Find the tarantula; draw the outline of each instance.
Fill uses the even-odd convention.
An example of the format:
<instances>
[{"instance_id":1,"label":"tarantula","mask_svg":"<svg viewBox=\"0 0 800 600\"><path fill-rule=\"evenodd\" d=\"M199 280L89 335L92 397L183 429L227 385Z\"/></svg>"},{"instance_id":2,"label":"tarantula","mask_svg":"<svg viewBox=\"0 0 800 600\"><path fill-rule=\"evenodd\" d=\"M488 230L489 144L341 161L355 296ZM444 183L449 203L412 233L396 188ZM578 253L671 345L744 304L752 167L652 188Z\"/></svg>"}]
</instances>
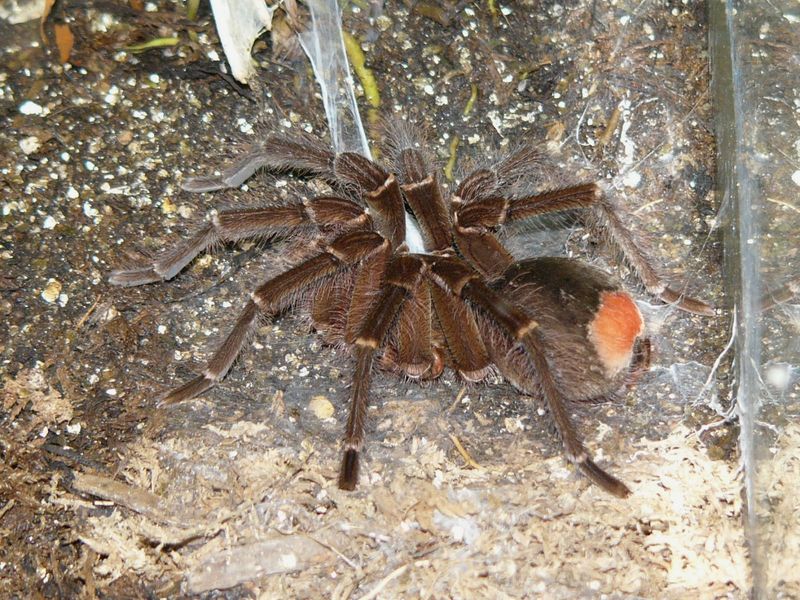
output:
<instances>
[{"instance_id":1,"label":"tarantula","mask_svg":"<svg viewBox=\"0 0 800 600\"><path fill-rule=\"evenodd\" d=\"M219 210L192 237L149 260L112 271L110 283L130 287L173 278L200 253L221 242L294 237L307 250L304 258L292 268L261 284L252 292L232 330L199 376L167 394L160 404L180 402L202 394L225 376L262 315L270 318L299 305L330 340L347 343L356 358L338 487L351 491L357 485L372 371L378 352L382 363L412 379L436 379L448 366L468 382L479 382L496 370L520 392L544 397L568 459L601 488L622 498L630 493L628 487L593 462L573 425L568 408L570 402L604 398L614 394L628 380L644 330L643 318L633 300L609 274L572 258L540 257L515 260L499 239L507 225L549 213L573 212L618 251L649 293L692 313L713 314L711 307L669 288L595 182L542 190L543 156L532 146L522 147L488 168L477 169L466 176L451 196L445 192L412 130L403 124L388 125L390 169L352 151L336 154L322 141L308 136L271 135L216 176L190 179L183 188L194 193L239 186L259 169L316 178L328 184L333 193L304 200L264 203L256 207Z\"/></svg>"}]
</instances>

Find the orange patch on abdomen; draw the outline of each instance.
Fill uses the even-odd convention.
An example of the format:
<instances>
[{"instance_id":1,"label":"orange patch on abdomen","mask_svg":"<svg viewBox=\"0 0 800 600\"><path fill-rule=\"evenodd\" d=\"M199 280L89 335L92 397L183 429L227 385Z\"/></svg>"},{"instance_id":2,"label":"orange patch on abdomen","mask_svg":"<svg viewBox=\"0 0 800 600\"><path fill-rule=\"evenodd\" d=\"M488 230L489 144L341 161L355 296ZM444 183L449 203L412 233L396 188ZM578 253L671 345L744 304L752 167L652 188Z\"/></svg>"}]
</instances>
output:
<instances>
[{"instance_id":1,"label":"orange patch on abdomen","mask_svg":"<svg viewBox=\"0 0 800 600\"><path fill-rule=\"evenodd\" d=\"M589 338L593 344L607 375L612 378L622 370L630 366L632 358L635 341L644 331L644 323L641 313L632 298L626 292L602 292L600 304L595 316L588 328Z\"/></svg>"}]
</instances>

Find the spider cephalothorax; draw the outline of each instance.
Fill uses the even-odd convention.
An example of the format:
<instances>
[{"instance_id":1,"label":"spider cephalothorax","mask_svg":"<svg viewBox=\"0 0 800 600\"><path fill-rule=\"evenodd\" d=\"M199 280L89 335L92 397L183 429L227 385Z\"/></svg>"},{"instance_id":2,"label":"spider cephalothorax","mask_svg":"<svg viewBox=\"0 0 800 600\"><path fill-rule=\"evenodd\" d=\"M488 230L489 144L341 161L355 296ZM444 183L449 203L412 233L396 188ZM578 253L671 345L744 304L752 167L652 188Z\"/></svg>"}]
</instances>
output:
<instances>
[{"instance_id":1,"label":"spider cephalothorax","mask_svg":"<svg viewBox=\"0 0 800 600\"><path fill-rule=\"evenodd\" d=\"M528 183L542 180L542 157L531 147L522 148L489 168L478 169L466 176L451 196L445 194L417 141L405 126L389 127L390 170L357 153L334 154L322 141L308 137L270 136L216 177L193 178L184 187L192 192L238 186L260 168L315 177L329 183L333 194L283 203L260 203L257 207L220 210L188 240L160 254L157 259L115 270L109 278L113 284L133 286L172 278L200 253L219 242L292 236L315 248L302 262L260 285L252 293L230 334L198 377L169 393L161 404L183 401L201 394L225 376L261 316L271 317L298 305L330 339L348 343L355 361L339 486L345 490L356 487L374 359L412 378L437 378L447 366L469 382L480 381L495 369L522 392L543 396L569 459L596 484L619 497L629 494L628 487L593 463L573 426L567 407L569 402L609 397L626 382L644 328L641 314L630 296L606 273L574 259L545 257L516 261L497 238L506 225L549 213L572 211L619 252L649 292L690 312L712 314L710 306L684 297L667 286L595 183L549 189Z\"/></svg>"}]
</instances>

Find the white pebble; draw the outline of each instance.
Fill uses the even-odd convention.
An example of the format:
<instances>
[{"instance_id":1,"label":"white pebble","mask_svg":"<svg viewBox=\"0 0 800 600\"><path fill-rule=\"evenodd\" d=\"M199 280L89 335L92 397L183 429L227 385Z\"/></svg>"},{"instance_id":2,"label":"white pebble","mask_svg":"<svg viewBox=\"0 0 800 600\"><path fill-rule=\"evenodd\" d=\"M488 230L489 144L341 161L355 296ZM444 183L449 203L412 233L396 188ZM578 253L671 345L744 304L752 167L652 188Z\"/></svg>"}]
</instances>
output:
<instances>
[{"instance_id":1,"label":"white pebble","mask_svg":"<svg viewBox=\"0 0 800 600\"><path fill-rule=\"evenodd\" d=\"M22 103L19 107L19 113L26 115L42 115L44 111L42 106L34 102L29 100Z\"/></svg>"},{"instance_id":2,"label":"white pebble","mask_svg":"<svg viewBox=\"0 0 800 600\"><path fill-rule=\"evenodd\" d=\"M44 219L42 226L45 229L50 230L54 229L57 224L57 223L56 219L49 215Z\"/></svg>"},{"instance_id":3,"label":"white pebble","mask_svg":"<svg viewBox=\"0 0 800 600\"><path fill-rule=\"evenodd\" d=\"M33 154L35 152L42 146L39 140L36 136L29 136L20 140L19 145L23 152L27 155Z\"/></svg>"},{"instance_id":4,"label":"white pebble","mask_svg":"<svg viewBox=\"0 0 800 600\"><path fill-rule=\"evenodd\" d=\"M112 85L109 89L107 93L104 98L105 103L112 106L117 104L120 98L120 89L116 85Z\"/></svg>"},{"instance_id":5,"label":"white pebble","mask_svg":"<svg viewBox=\"0 0 800 600\"><path fill-rule=\"evenodd\" d=\"M796 170L792 175L791 178L794 183L799 186L800 186L800 170Z\"/></svg>"},{"instance_id":6,"label":"white pebble","mask_svg":"<svg viewBox=\"0 0 800 600\"><path fill-rule=\"evenodd\" d=\"M629 171L623 176L622 181L625 186L630 188L634 188L638 187L641 181L641 174L636 171Z\"/></svg>"},{"instance_id":7,"label":"white pebble","mask_svg":"<svg viewBox=\"0 0 800 600\"><path fill-rule=\"evenodd\" d=\"M58 281L54 279L49 279L47 284L44 290L42 291L41 296L46 302L50 303L54 303L59 297L62 288L62 284Z\"/></svg>"},{"instance_id":8,"label":"white pebble","mask_svg":"<svg viewBox=\"0 0 800 600\"><path fill-rule=\"evenodd\" d=\"M334 406L327 397L320 395L312 397L309 403L309 407L318 419L327 419L332 417L334 413Z\"/></svg>"},{"instance_id":9,"label":"white pebble","mask_svg":"<svg viewBox=\"0 0 800 600\"><path fill-rule=\"evenodd\" d=\"M769 385L781 392L784 392L788 387L791 382L792 373L791 366L785 363L777 363L769 366L766 371L766 380Z\"/></svg>"},{"instance_id":10,"label":"white pebble","mask_svg":"<svg viewBox=\"0 0 800 600\"><path fill-rule=\"evenodd\" d=\"M93 207L89 201L85 201L83 204L83 211L85 215L90 218L98 217L99 211Z\"/></svg>"}]
</instances>

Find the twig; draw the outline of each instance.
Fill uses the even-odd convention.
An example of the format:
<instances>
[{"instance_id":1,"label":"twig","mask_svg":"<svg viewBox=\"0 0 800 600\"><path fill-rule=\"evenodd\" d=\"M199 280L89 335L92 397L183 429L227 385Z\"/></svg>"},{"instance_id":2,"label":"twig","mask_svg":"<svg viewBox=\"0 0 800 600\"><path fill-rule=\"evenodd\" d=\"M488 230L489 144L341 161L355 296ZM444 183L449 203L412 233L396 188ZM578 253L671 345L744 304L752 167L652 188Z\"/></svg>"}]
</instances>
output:
<instances>
[{"instance_id":1,"label":"twig","mask_svg":"<svg viewBox=\"0 0 800 600\"><path fill-rule=\"evenodd\" d=\"M405 564L395 570L379 582L374 589L359 599L362 600L372 600L378 597L379 595L390 581L399 577L407 570L409 565Z\"/></svg>"},{"instance_id":2,"label":"twig","mask_svg":"<svg viewBox=\"0 0 800 600\"><path fill-rule=\"evenodd\" d=\"M456 448L461 455L469 466L476 469L482 469L483 467L474 460L463 446L458 438L453 434L449 434L450 439L452 440Z\"/></svg>"},{"instance_id":3,"label":"twig","mask_svg":"<svg viewBox=\"0 0 800 600\"><path fill-rule=\"evenodd\" d=\"M11 499L1 508L0 509L0 521L6 513L16 504L16 500L15 499Z\"/></svg>"}]
</instances>

